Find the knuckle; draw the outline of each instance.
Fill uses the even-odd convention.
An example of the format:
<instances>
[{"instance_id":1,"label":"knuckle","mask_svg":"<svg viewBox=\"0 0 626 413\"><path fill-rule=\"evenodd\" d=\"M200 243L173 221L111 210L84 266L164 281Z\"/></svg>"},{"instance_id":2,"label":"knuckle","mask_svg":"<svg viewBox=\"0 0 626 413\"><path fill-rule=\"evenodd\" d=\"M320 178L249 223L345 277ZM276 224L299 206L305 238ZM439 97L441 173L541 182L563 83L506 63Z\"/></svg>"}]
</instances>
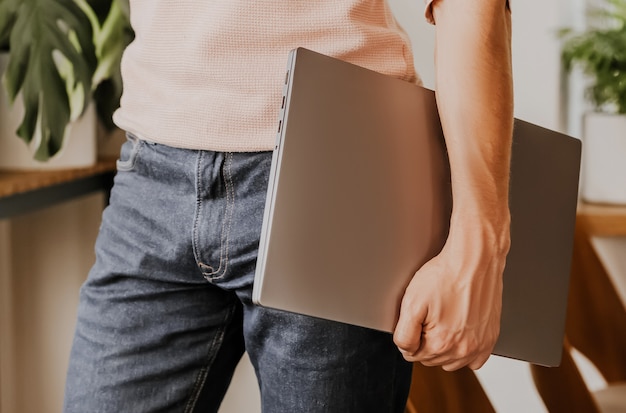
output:
<instances>
[{"instance_id":1,"label":"knuckle","mask_svg":"<svg viewBox=\"0 0 626 413\"><path fill-rule=\"evenodd\" d=\"M404 352L411 352L411 351L415 346L410 338L406 336L402 335L394 335L393 339L394 343L398 348Z\"/></svg>"}]
</instances>

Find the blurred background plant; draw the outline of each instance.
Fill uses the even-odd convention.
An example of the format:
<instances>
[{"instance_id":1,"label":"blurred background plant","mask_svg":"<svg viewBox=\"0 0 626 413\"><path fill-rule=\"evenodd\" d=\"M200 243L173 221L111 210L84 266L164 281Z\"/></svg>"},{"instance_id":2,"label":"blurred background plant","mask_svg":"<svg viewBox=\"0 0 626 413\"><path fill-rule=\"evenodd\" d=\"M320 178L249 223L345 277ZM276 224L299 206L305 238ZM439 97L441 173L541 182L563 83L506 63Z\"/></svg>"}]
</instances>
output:
<instances>
[{"instance_id":1,"label":"blurred background plant","mask_svg":"<svg viewBox=\"0 0 626 413\"><path fill-rule=\"evenodd\" d=\"M568 28L561 30L560 35L564 42L561 57L566 71L571 72L574 67L580 67L589 78L590 82L586 92L586 96L597 111L626 114L626 0L605 0L605 4L588 10L589 24L585 30L578 31Z\"/></svg>"},{"instance_id":2,"label":"blurred background plant","mask_svg":"<svg viewBox=\"0 0 626 413\"><path fill-rule=\"evenodd\" d=\"M118 106L122 88L119 68L122 52L134 37L130 26L128 0L0 0L0 52L8 53L8 62L2 81L10 102L14 102L19 94L24 106L24 116L16 134L28 144L35 142L34 158L41 161L47 160L61 149L66 138L68 124L81 116L89 105L94 102L101 123L109 130L114 128L111 117L113 112Z\"/></svg>"}]
</instances>

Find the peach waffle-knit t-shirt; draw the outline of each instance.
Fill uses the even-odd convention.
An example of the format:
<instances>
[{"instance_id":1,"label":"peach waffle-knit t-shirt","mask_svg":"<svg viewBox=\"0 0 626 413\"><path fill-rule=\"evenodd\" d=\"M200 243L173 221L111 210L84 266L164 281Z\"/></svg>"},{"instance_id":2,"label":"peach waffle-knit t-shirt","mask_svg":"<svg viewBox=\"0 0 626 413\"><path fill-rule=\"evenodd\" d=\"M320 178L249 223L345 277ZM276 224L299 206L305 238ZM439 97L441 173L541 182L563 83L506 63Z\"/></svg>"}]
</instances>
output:
<instances>
[{"instance_id":1,"label":"peach waffle-knit t-shirt","mask_svg":"<svg viewBox=\"0 0 626 413\"><path fill-rule=\"evenodd\" d=\"M119 127L143 139L176 147L235 152L270 150L274 146L277 120L288 53L292 48L305 47L383 73L413 82L419 81L414 68L410 42L406 34L398 24L385 0L189 0L130 0L132 25L136 36L124 53L122 64L124 87L121 103L113 118Z\"/></svg>"}]
</instances>

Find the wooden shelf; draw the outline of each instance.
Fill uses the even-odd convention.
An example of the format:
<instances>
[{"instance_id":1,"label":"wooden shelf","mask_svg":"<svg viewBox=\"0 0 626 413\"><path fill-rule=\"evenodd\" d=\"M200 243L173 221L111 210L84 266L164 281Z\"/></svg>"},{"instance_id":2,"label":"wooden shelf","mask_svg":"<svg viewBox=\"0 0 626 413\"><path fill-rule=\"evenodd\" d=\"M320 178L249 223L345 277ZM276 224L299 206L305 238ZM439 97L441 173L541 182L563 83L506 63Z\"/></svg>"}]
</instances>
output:
<instances>
[{"instance_id":1,"label":"wooden shelf","mask_svg":"<svg viewBox=\"0 0 626 413\"><path fill-rule=\"evenodd\" d=\"M99 160L93 167L46 171L28 172L16 171L12 172L6 171L0 172L0 219L7 218L23 213L46 207L69 199L87 194L91 192L101 190L106 192L110 191L116 168L114 157Z\"/></svg>"},{"instance_id":2,"label":"wooden shelf","mask_svg":"<svg viewBox=\"0 0 626 413\"><path fill-rule=\"evenodd\" d=\"M626 205L619 205L621 206L600 204L582 203L578 205L577 215L577 219L585 228L587 233L591 236L621 236L626 235Z\"/></svg>"}]
</instances>

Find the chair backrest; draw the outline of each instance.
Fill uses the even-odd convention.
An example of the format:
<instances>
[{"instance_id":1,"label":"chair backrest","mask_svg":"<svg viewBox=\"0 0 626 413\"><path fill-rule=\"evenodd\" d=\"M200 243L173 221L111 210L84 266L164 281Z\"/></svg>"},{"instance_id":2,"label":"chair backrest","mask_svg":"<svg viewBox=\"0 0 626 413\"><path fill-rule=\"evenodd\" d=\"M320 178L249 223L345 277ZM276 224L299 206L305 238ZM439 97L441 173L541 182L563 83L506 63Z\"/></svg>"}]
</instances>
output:
<instances>
[{"instance_id":1,"label":"chair backrest","mask_svg":"<svg viewBox=\"0 0 626 413\"><path fill-rule=\"evenodd\" d=\"M441 367L426 367L418 363L414 363L411 388L407 405L406 413L465 413L469 412L482 413L496 413L474 372L467 367L451 372L444 371Z\"/></svg>"},{"instance_id":2,"label":"chair backrest","mask_svg":"<svg viewBox=\"0 0 626 413\"><path fill-rule=\"evenodd\" d=\"M571 347L566 339L564 346L562 362L560 366L551 368L534 365L531 365L531 371L534 383L541 397L549 412L590 413L600 413L600 410L587 387L581 374L571 355Z\"/></svg>"},{"instance_id":3,"label":"chair backrest","mask_svg":"<svg viewBox=\"0 0 626 413\"><path fill-rule=\"evenodd\" d=\"M593 234L584 214L577 217L572 265L565 339L562 363L559 367L549 368L531 365L531 370L536 387L546 406L550 412L567 412L596 413L601 412L600 404L588 388L571 354L572 347L581 352L598 370L609 385L626 381L626 313L626 305L622 303L610 279L591 242Z\"/></svg>"},{"instance_id":4,"label":"chair backrest","mask_svg":"<svg viewBox=\"0 0 626 413\"><path fill-rule=\"evenodd\" d=\"M566 328L566 334L571 345L587 357L597 368L609 383L626 381L626 303L622 302L604 266L591 243L592 231L584 216L578 216L576 225Z\"/></svg>"}]
</instances>

